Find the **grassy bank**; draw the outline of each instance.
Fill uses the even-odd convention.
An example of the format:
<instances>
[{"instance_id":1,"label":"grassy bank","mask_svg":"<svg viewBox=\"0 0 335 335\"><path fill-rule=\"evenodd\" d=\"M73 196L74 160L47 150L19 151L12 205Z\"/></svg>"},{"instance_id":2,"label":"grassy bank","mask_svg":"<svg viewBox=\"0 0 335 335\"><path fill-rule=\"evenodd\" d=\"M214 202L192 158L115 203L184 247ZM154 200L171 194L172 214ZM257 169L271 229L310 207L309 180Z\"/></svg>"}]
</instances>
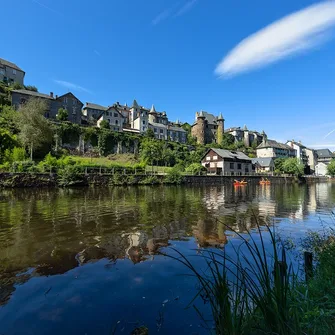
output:
<instances>
[{"instance_id":1,"label":"grassy bank","mask_svg":"<svg viewBox=\"0 0 335 335\"><path fill-rule=\"evenodd\" d=\"M314 254L317 261L314 271L314 276L306 282L288 260L286 248L283 243L279 243L272 229L268 227L266 232L258 230L257 234L248 233L244 235L235 232L240 239L240 245L234 249L234 256L228 256L223 250L203 250L201 256L206 260L207 270L203 272L193 266L191 261L176 251L178 255L174 258L183 263L197 279L200 287L198 296L211 306L211 320L202 315L198 307L194 306L207 329L219 334L335 334L335 234L321 237L316 234L308 237L309 242L315 242ZM270 251L265 242L269 239L271 243Z\"/></svg>"}]
</instances>

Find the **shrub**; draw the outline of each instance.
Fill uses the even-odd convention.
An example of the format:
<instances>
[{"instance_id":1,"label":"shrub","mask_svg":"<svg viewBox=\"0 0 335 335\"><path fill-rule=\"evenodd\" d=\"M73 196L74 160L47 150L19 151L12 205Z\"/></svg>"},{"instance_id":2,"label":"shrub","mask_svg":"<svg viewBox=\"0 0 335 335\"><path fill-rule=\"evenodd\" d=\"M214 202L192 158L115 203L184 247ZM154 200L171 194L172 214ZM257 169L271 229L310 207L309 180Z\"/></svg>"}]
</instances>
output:
<instances>
[{"instance_id":1,"label":"shrub","mask_svg":"<svg viewBox=\"0 0 335 335\"><path fill-rule=\"evenodd\" d=\"M207 170L199 163L193 163L189 165L185 170L185 172L195 175L196 173L197 175L203 173L201 172L205 172Z\"/></svg>"},{"instance_id":2,"label":"shrub","mask_svg":"<svg viewBox=\"0 0 335 335\"><path fill-rule=\"evenodd\" d=\"M80 170L81 169L76 166L71 165L67 165L62 168L58 170L58 182L60 186L68 187L67 186L82 184L84 180L84 178Z\"/></svg>"},{"instance_id":3,"label":"shrub","mask_svg":"<svg viewBox=\"0 0 335 335\"><path fill-rule=\"evenodd\" d=\"M139 183L144 185L148 185L159 184L160 182L160 181L157 176L153 175L152 176L148 176L141 180Z\"/></svg>"},{"instance_id":4,"label":"shrub","mask_svg":"<svg viewBox=\"0 0 335 335\"><path fill-rule=\"evenodd\" d=\"M183 180L183 177L181 173L178 169L174 168L169 171L168 172L164 179L164 183L169 184L181 184Z\"/></svg>"}]
</instances>

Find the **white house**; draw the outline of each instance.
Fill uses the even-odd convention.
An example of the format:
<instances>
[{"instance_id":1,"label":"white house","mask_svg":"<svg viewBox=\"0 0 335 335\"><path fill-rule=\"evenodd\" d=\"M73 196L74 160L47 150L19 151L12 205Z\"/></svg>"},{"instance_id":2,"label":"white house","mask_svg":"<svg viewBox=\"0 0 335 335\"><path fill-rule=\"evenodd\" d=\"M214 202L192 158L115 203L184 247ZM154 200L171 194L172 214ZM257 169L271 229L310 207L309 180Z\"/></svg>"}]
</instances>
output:
<instances>
[{"instance_id":1,"label":"white house","mask_svg":"<svg viewBox=\"0 0 335 335\"><path fill-rule=\"evenodd\" d=\"M315 170L315 174L318 176L326 176L327 174L327 164L326 164L322 162L321 162L317 164L316 163Z\"/></svg>"}]
</instances>

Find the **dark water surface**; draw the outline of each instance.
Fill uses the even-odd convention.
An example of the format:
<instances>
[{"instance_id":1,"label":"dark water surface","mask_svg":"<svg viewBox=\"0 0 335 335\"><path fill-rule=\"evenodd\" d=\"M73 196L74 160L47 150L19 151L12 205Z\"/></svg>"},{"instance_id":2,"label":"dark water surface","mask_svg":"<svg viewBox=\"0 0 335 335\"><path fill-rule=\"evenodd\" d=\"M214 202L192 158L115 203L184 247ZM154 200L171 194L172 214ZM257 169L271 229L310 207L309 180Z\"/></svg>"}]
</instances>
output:
<instances>
[{"instance_id":1,"label":"dark water surface","mask_svg":"<svg viewBox=\"0 0 335 335\"><path fill-rule=\"evenodd\" d=\"M227 226L241 232L255 228L257 215L261 224L272 219L276 227L284 235L300 239L308 229L319 230L321 221L327 218L335 203L335 184L322 183L309 185L276 185L266 186L252 185L235 189L231 186L203 187L139 187L102 189L0 190L0 334L114 334L128 334L138 325L147 324L151 334L199 334L208 333L201 326L200 320L193 308L185 309L196 293L196 283L181 264L171 258L157 254L158 250L171 253L171 246L187 255L197 255L197 248L219 246L229 250L237 237ZM200 267L204 264L200 257L192 257L194 264ZM197 300L197 306L207 313L207 305L202 307L202 300Z\"/></svg>"}]
</instances>

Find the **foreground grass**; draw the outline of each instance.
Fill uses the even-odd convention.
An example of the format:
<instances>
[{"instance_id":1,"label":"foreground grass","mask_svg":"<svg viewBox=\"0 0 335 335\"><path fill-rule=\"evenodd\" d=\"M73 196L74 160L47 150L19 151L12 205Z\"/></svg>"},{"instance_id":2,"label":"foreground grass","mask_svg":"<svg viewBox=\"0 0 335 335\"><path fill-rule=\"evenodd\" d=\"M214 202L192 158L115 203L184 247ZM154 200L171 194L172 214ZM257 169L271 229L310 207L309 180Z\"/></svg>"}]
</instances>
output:
<instances>
[{"instance_id":1,"label":"foreground grass","mask_svg":"<svg viewBox=\"0 0 335 335\"><path fill-rule=\"evenodd\" d=\"M203 250L201 255L206 261L207 268L204 272L194 267L190 260L177 251L178 256L173 257L188 268L198 280L200 287L197 297L201 297L211 308L211 320L203 316L198 308L194 306L203 322L210 332L221 335L256 334L335 334L335 239L326 239L322 247L319 247L317 257L318 261L313 278L306 283L287 260L285 246L277 241L272 229L268 226L265 233L258 227L256 236L249 233L245 235L235 232L240 239L241 243L235 250L234 256L229 257L223 250ZM271 244L271 249L265 247L265 235L266 239L270 238Z\"/></svg>"}]
</instances>

